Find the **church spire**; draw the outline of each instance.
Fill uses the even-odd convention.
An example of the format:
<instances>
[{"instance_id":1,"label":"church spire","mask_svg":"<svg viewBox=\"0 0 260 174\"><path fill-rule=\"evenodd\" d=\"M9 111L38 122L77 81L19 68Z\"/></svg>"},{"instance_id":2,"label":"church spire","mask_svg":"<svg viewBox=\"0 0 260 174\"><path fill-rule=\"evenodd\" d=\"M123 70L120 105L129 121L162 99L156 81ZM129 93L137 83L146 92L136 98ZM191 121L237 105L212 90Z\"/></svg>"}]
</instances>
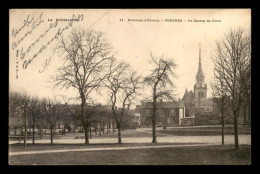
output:
<instances>
[{"instance_id":1,"label":"church spire","mask_svg":"<svg viewBox=\"0 0 260 174\"><path fill-rule=\"evenodd\" d=\"M196 77L196 85L199 86L204 86L204 74L202 68L201 53L201 44L199 44L199 58L198 71Z\"/></svg>"},{"instance_id":2,"label":"church spire","mask_svg":"<svg viewBox=\"0 0 260 174\"><path fill-rule=\"evenodd\" d=\"M194 92L196 101L195 106L199 106L200 104L200 99L202 98L206 98L207 94L207 84L205 84L205 77L202 69L201 52L201 44L199 44L199 56L198 71L196 77L196 84L194 86Z\"/></svg>"},{"instance_id":3,"label":"church spire","mask_svg":"<svg viewBox=\"0 0 260 174\"><path fill-rule=\"evenodd\" d=\"M201 70L202 70L201 56L201 44L199 44L199 64L198 69Z\"/></svg>"}]
</instances>

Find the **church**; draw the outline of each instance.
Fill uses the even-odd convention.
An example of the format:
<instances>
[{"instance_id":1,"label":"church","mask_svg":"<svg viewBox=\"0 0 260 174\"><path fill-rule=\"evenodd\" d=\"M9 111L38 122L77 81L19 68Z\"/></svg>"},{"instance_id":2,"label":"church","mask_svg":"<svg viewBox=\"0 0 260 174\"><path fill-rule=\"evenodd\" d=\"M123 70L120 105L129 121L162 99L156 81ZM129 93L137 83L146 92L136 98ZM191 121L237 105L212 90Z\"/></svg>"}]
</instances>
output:
<instances>
[{"instance_id":1,"label":"church","mask_svg":"<svg viewBox=\"0 0 260 174\"><path fill-rule=\"evenodd\" d=\"M213 113L214 111L214 106L213 99L211 98L207 98L207 85L205 82L205 75L202 68L201 52L201 48L199 48L199 55L198 70L196 76L196 81L194 85L194 89L193 91L189 91L186 89L183 97L181 101L185 103L186 112L185 114L185 118L191 118L187 124L186 125L195 125L214 124L218 124L220 120L216 118ZM185 119L183 124L185 125L185 121Z\"/></svg>"},{"instance_id":2,"label":"church","mask_svg":"<svg viewBox=\"0 0 260 174\"><path fill-rule=\"evenodd\" d=\"M198 69L195 78L196 79L193 90L188 91L188 89L186 89L184 94L181 100L172 102L157 102L157 126L183 126L206 125L214 125L221 124L221 119L219 115L217 107L212 98L207 98L208 87L205 81L205 75L203 71L201 55L201 48L199 48L198 65ZM140 120L139 126L144 127L151 126L152 104L153 103L149 102L141 101L141 105L137 105L138 107L138 112ZM225 117L225 124L232 124L232 118L230 117ZM244 117L239 117L238 123L239 121L240 125L243 121L240 120Z\"/></svg>"},{"instance_id":3,"label":"church","mask_svg":"<svg viewBox=\"0 0 260 174\"><path fill-rule=\"evenodd\" d=\"M157 126L185 126L202 125L219 124L220 120L214 115L214 104L212 98L207 98L207 85L205 82L205 75L202 68L201 49L199 49L199 55L198 70L196 76L196 82L194 86L194 90L189 91L186 89L183 97L181 100L172 102L157 102ZM141 105L138 105L140 116L140 123L141 127L151 126L152 104L153 103L149 102L141 101Z\"/></svg>"}]
</instances>

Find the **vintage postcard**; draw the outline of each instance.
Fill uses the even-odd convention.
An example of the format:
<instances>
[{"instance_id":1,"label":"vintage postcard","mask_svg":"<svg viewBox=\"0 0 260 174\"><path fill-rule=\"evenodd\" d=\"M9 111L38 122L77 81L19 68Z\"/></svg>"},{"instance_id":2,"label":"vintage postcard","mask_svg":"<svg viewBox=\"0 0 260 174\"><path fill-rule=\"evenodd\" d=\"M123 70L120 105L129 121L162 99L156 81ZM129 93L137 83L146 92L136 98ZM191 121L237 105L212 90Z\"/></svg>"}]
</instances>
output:
<instances>
[{"instance_id":1,"label":"vintage postcard","mask_svg":"<svg viewBox=\"0 0 260 174\"><path fill-rule=\"evenodd\" d=\"M10 9L9 14L9 153L9 165L220 165L251 165L251 9Z\"/></svg>"}]
</instances>

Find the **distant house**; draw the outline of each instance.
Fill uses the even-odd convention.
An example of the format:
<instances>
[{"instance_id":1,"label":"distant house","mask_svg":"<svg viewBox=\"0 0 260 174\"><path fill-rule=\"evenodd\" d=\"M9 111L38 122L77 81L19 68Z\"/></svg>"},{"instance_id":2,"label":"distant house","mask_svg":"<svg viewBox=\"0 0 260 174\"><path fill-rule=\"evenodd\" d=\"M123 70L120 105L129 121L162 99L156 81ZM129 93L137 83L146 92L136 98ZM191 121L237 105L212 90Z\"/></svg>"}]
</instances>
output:
<instances>
[{"instance_id":1,"label":"distant house","mask_svg":"<svg viewBox=\"0 0 260 174\"><path fill-rule=\"evenodd\" d=\"M126 110L128 114L129 114L132 119L128 121L131 123L129 124L133 127L131 128L139 128L141 124L140 108L140 105L136 105L136 108L132 109L128 108L131 106L129 105L127 105L127 110Z\"/></svg>"},{"instance_id":2,"label":"distant house","mask_svg":"<svg viewBox=\"0 0 260 174\"><path fill-rule=\"evenodd\" d=\"M184 102L178 101L174 101L176 102L157 102L156 117L157 115L157 126L181 126L184 118L185 116L185 107ZM152 123L152 118L151 120L152 114L152 103L150 102L141 101L140 109L140 113L141 121L140 123L141 127L150 126Z\"/></svg>"}]
</instances>

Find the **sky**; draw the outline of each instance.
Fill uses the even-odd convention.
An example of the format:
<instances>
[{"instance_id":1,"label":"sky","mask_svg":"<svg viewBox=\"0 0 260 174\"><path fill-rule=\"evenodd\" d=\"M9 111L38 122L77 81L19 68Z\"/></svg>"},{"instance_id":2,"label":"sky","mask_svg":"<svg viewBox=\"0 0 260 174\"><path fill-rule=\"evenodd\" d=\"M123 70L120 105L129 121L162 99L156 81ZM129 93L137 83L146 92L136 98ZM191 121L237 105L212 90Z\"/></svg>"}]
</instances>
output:
<instances>
[{"instance_id":1,"label":"sky","mask_svg":"<svg viewBox=\"0 0 260 174\"><path fill-rule=\"evenodd\" d=\"M62 57L57 52L53 52L59 38L54 38L58 31L63 31L61 35L66 38L73 28L91 29L103 32L106 39L113 47L113 51L118 59L128 62L140 75L144 76L148 74L150 69L149 60L149 56L150 52L159 57L163 55L169 57L175 61L179 67L175 70L178 75L178 79L173 80L177 88L177 98L182 98L186 88L192 90L195 83L195 77L198 69L199 53L199 44L201 44L201 54L202 66L205 76L205 81L208 85L208 91L207 96L211 98L211 93L210 84L213 79L213 67L211 56L214 55L216 41L222 40L224 36L231 28L234 29L241 27L249 31L251 30L251 9L123 9L79 9L75 10L71 9L50 9L46 10L42 9L16 9L10 10L9 27L9 90L13 91L26 92L33 96L54 98L55 97L59 98L61 95L74 97L78 92L74 90L67 90L56 88L51 88L50 78L62 64ZM107 104L107 96L106 92L102 92L102 96L93 94L97 101L103 104ZM80 19L69 25L69 21L59 21L55 23L56 19L72 19L70 18ZM24 66L30 59L31 61L25 69ZM175 19L182 22L173 22ZM147 19L151 19L148 23Z\"/></svg>"}]
</instances>

